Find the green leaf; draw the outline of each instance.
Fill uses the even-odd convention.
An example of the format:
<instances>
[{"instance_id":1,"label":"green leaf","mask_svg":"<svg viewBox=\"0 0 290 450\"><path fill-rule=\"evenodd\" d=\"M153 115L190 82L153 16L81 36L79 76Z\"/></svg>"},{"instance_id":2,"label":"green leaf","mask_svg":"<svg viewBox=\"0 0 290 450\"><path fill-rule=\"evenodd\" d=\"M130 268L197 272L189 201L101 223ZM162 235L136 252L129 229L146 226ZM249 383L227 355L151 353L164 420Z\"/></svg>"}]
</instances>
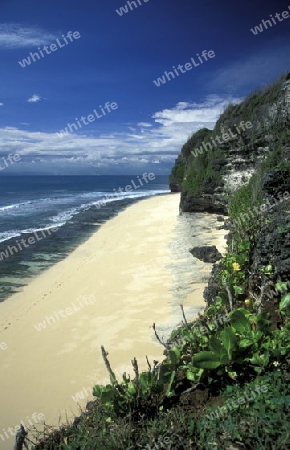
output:
<instances>
[{"instance_id":1,"label":"green leaf","mask_svg":"<svg viewBox=\"0 0 290 450\"><path fill-rule=\"evenodd\" d=\"M142 372L139 376L138 383L139 381L139 385L143 393L148 391L148 389L149 391L152 383L151 380L151 373L149 372Z\"/></svg>"},{"instance_id":2,"label":"green leaf","mask_svg":"<svg viewBox=\"0 0 290 450\"><path fill-rule=\"evenodd\" d=\"M238 295L243 293L243 289L239 286L238 285L234 285L233 287L235 295Z\"/></svg>"},{"instance_id":3,"label":"green leaf","mask_svg":"<svg viewBox=\"0 0 290 450\"><path fill-rule=\"evenodd\" d=\"M229 360L230 359L231 361L232 357L232 352L234 349L235 348L237 339L233 330L231 327L226 327L221 333L221 338L224 346L227 352Z\"/></svg>"},{"instance_id":4,"label":"green leaf","mask_svg":"<svg viewBox=\"0 0 290 450\"><path fill-rule=\"evenodd\" d=\"M269 334L271 327L272 329L272 324L270 320L269 321L269 317L268 313L262 312L256 316L256 331L262 333L261 335L256 335L255 338L256 340L261 338L262 336L262 334Z\"/></svg>"},{"instance_id":5,"label":"green leaf","mask_svg":"<svg viewBox=\"0 0 290 450\"><path fill-rule=\"evenodd\" d=\"M288 290L288 282L277 282L275 285L276 290L283 292L283 291Z\"/></svg>"},{"instance_id":6,"label":"green leaf","mask_svg":"<svg viewBox=\"0 0 290 450\"><path fill-rule=\"evenodd\" d=\"M107 385L103 390L101 396L101 402L106 405L108 406L112 405L114 400L115 394L115 390L113 386L109 385Z\"/></svg>"},{"instance_id":7,"label":"green leaf","mask_svg":"<svg viewBox=\"0 0 290 450\"><path fill-rule=\"evenodd\" d=\"M166 395L167 397L171 397L171 396L175 395L175 393L173 389L172 391L172 386L174 382L176 373L176 371L172 371L169 382L167 388Z\"/></svg>"},{"instance_id":8,"label":"green leaf","mask_svg":"<svg viewBox=\"0 0 290 450\"><path fill-rule=\"evenodd\" d=\"M171 374L174 369L175 371L176 366L170 363L166 362L164 362L164 363L160 365L159 376L160 382L163 383L167 383L170 379Z\"/></svg>"},{"instance_id":9,"label":"green leaf","mask_svg":"<svg viewBox=\"0 0 290 450\"><path fill-rule=\"evenodd\" d=\"M219 359L215 353L208 351L202 351L195 355L192 359L192 364L196 367L204 369L214 369L220 366L221 364Z\"/></svg>"},{"instance_id":10,"label":"green leaf","mask_svg":"<svg viewBox=\"0 0 290 450\"><path fill-rule=\"evenodd\" d=\"M239 347L241 348L245 348L250 347L253 343L253 341L249 339L242 339L239 343Z\"/></svg>"},{"instance_id":11,"label":"green leaf","mask_svg":"<svg viewBox=\"0 0 290 450\"><path fill-rule=\"evenodd\" d=\"M189 368L186 372L186 376L187 380L192 381L197 381L198 377L197 378L197 373L193 373Z\"/></svg>"},{"instance_id":12,"label":"green leaf","mask_svg":"<svg viewBox=\"0 0 290 450\"><path fill-rule=\"evenodd\" d=\"M273 271L273 267L272 265L268 265L266 266L261 270L265 273L263 274L271 274Z\"/></svg>"},{"instance_id":13,"label":"green leaf","mask_svg":"<svg viewBox=\"0 0 290 450\"><path fill-rule=\"evenodd\" d=\"M177 347L172 347L169 351L169 358L173 365L178 365L180 361L180 353L181 353L179 348Z\"/></svg>"},{"instance_id":14,"label":"green leaf","mask_svg":"<svg viewBox=\"0 0 290 450\"><path fill-rule=\"evenodd\" d=\"M102 393L103 387L104 386L96 385L93 388L93 396L98 397L96 398L100 398Z\"/></svg>"},{"instance_id":15,"label":"green leaf","mask_svg":"<svg viewBox=\"0 0 290 450\"><path fill-rule=\"evenodd\" d=\"M224 353L225 349L219 339L218 340L215 336L211 336L209 343L210 348L215 354L220 355L223 353Z\"/></svg>"},{"instance_id":16,"label":"green leaf","mask_svg":"<svg viewBox=\"0 0 290 450\"><path fill-rule=\"evenodd\" d=\"M221 355L220 360L222 365L227 365L230 361L230 360L226 352L225 353Z\"/></svg>"},{"instance_id":17,"label":"green leaf","mask_svg":"<svg viewBox=\"0 0 290 450\"><path fill-rule=\"evenodd\" d=\"M267 351L265 354L260 355L256 353L257 354L254 354L252 358L249 358L249 361L253 364L258 366L262 366L262 367L269 363L269 355Z\"/></svg>"},{"instance_id":18,"label":"green leaf","mask_svg":"<svg viewBox=\"0 0 290 450\"><path fill-rule=\"evenodd\" d=\"M136 388L133 382L131 381L130 381L127 386L128 391L130 394L134 394L136 392Z\"/></svg>"},{"instance_id":19,"label":"green leaf","mask_svg":"<svg viewBox=\"0 0 290 450\"><path fill-rule=\"evenodd\" d=\"M290 307L290 293L286 293L288 294L285 294L282 298L280 302L280 306L279 304L280 310L288 309L286 308Z\"/></svg>"},{"instance_id":20,"label":"green leaf","mask_svg":"<svg viewBox=\"0 0 290 450\"><path fill-rule=\"evenodd\" d=\"M251 331L251 324L249 320L244 314L241 310L236 310L231 313L230 314L230 322L233 328L241 334L246 334Z\"/></svg>"}]
</instances>

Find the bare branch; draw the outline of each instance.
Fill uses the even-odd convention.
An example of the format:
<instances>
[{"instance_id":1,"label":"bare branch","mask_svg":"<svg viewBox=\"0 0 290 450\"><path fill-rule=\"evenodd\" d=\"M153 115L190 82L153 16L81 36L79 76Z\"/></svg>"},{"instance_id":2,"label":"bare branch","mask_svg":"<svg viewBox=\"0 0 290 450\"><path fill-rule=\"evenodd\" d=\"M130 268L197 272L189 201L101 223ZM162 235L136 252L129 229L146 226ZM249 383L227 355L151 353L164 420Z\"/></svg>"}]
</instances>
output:
<instances>
[{"instance_id":1,"label":"bare branch","mask_svg":"<svg viewBox=\"0 0 290 450\"><path fill-rule=\"evenodd\" d=\"M106 352L104 347L102 346L101 345L102 356L106 367L109 373L112 384L116 385L118 384L116 378L115 374L114 373L111 368L110 363L107 357L108 356L108 352Z\"/></svg>"},{"instance_id":2,"label":"bare branch","mask_svg":"<svg viewBox=\"0 0 290 450\"><path fill-rule=\"evenodd\" d=\"M137 359L134 357L133 361L132 359L131 361L135 375L134 383L137 390L138 390L139 384L139 371Z\"/></svg>"},{"instance_id":3,"label":"bare branch","mask_svg":"<svg viewBox=\"0 0 290 450\"><path fill-rule=\"evenodd\" d=\"M182 304L180 304L180 308L181 308L184 321L186 327L189 329L189 327L186 317L185 318L184 308Z\"/></svg>"},{"instance_id":4,"label":"bare branch","mask_svg":"<svg viewBox=\"0 0 290 450\"><path fill-rule=\"evenodd\" d=\"M151 373L152 369L152 368L147 355L146 356L147 363L150 371Z\"/></svg>"},{"instance_id":5,"label":"bare branch","mask_svg":"<svg viewBox=\"0 0 290 450\"><path fill-rule=\"evenodd\" d=\"M160 337L158 335L156 329L155 323L153 323L153 326L152 326L156 337L159 343L167 349L167 350L170 349L170 346L162 341Z\"/></svg>"},{"instance_id":6,"label":"bare branch","mask_svg":"<svg viewBox=\"0 0 290 450\"><path fill-rule=\"evenodd\" d=\"M27 450L28 448L28 447L25 441L28 433L25 429L23 425L21 423L20 427L20 431L19 429L16 435L15 440L14 450L23 450L23 447L24 445Z\"/></svg>"}]
</instances>

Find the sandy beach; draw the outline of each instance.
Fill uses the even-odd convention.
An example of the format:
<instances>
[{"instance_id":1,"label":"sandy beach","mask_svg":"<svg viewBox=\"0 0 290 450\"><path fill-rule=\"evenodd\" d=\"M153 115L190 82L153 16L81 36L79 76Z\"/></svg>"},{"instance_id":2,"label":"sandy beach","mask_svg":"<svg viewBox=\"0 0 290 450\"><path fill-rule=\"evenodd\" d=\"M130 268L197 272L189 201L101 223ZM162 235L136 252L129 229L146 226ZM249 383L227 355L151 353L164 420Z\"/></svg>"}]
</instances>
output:
<instances>
[{"instance_id":1,"label":"sandy beach","mask_svg":"<svg viewBox=\"0 0 290 450\"><path fill-rule=\"evenodd\" d=\"M224 230L216 230L215 216L203 214L179 216L179 194L169 194L140 201L107 222L92 236L65 259L47 270L34 279L21 291L0 304L0 351L1 365L0 374L1 398L0 449L7 450L12 448L14 439L7 430L23 422L26 426L37 421L31 417L35 413L44 415L46 423L57 425L60 417L64 420L78 413L78 404L85 405L91 386L108 381L100 350L102 344L108 352L111 365L118 377L125 371L131 372L130 361L135 355L142 370L146 368L145 354L152 361L162 359L163 349L155 339L152 327L154 321L162 336L182 320L179 305L182 301L188 315L192 316L205 305L202 296L205 280L212 266L196 260L188 251L194 243L216 245L221 252L225 249Z\"/></svg>"}]
</instances>

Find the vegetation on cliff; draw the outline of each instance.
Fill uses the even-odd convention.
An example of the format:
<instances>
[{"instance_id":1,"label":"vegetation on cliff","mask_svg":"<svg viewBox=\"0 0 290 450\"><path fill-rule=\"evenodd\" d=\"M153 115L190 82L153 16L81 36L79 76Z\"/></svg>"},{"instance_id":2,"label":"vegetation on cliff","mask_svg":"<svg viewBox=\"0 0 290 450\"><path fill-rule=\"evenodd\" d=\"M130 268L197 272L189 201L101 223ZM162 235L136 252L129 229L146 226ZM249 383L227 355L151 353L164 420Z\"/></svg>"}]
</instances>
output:
<instances>
[{"instance_id":1,"label":"vegetation on cliff","mask_svg":"<svg viewBox=\"0 0 290 450\"><path fill-rule=\"evenodd\" d=\"M170 184L172 191L181 191L181 210L194 212L194 203L188 210L188 204L191 196L213 195L212 202L219 198L224 200L243 184L247 184L253 173L262 165L264 169L273 167L289 169L289 147L290 143L289 132L290 90L290 73L269 86L250 95L241 104L230 104L220 117L212 131L205 128L198 131L184 144L172 170L170 178ZM232 181L236 178L236 182Z\"/></svg>"}]
</instances>

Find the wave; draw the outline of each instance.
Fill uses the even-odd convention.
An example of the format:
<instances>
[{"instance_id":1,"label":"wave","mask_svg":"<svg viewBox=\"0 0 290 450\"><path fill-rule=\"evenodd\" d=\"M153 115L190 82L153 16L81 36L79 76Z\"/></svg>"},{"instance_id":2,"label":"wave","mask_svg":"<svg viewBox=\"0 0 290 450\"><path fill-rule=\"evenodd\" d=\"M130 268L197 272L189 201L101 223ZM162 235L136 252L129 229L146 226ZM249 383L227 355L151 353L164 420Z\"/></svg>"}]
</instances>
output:
<instances>
[{"instance_id":1,"label":"wave","mask_svg":"<svg viewBox=\"0 0 290 450\"><path fill-rule=\"evenodd\" d=\"M96 202L92 202L91 204L95 206L98 205L105 205L105 204L117 201L121 201L125 199L131 199L147 197L162 194L169 193L172 191L168 190L153 190L151 191L142 191L137 193L129 192L113 194L108 194L106 195Z\"/></svg>"},{"instance_id":2,"label":"wave","mask_svg":"<svg viewBox=\"0 0 290 450\"><path fill-rule=\"evenodd\" d=\"M62 222L62 223L50 225L40 228L34 228L19 230L14 230L3 232L0 233L0 243L14 238L19 237L25 234L33 234L39 232L44 231L55 228L59 228L61 226L65 225L66 222Z\"/></svg>"},{"instance_id":3,"label":"wave","mask_svg":"<svg viewBox=\"0 0 290 450\"><path fill-rule=\"evenodd\" d=\"M1 232L0 235L0 243L11 239L17 237L21 236L21 231L15 230L8 230L10 231Z\"/></svg>"},{"instance_id":4,"label":"wave","mask_svg":"<svg viewBox=\"0 0 290 450\"><path fill-rule=\"evenodd\" d=\"M17 209L27 205L30 205L34 202L32 201L26 201L28 202L17 203L1 207L0 208L0 212L3 211L5 211L13 209Z\"/></svg>"},{"instance_id":5,"label":"wave","mask_svg":"<svg viewBox=\"0 0 290 450\"><path fill-rule=\"evenodd\" d=\"M64 221L66 222L76 215L99 205L103 206L107 204L112 202L121 201L128 198L129 199L147 197L170 192L170 190L153 190L151 191L146 191L135 193L127 193L111 194L101 193L101 195L97 201L92 201L88 203L84 203L77 207L69 209L69 210L61 212L55 216L49 218L58 225ZM106 197L111 197L109 199Z\"/></svg>"},{"instance_id":6,"label":"wave","mask_svg":"<svg viewBox=\"0 0 290 450\"><path fill-rule=\"evenodd\" d=\"M169 193L171 190L147 190L149 191L131 192L126 192L114 194L99 192L90 193L99 198L98 200L94 200L88 203L83 203L79 205L60 212L58 214L51 216L46 219L47 224L42 227L33 228L27 228L19 230L12 230L0 232L0 243L20 236L24 234L31 234L42 231L48 230L52 228L59 228L63 226L75 216L96 207L99 209L109 203L121 201L127 199L131 199L142 198L162 194ZM29 201L0 208L1 210L17 208L18 206L29 205L31 211L31 205L35 201ZM38 199L37 203L41 201Z\"/></svg>"},{"instance_id":7,"label":"wave","mask_svg":"<svg viewBox=\"0 0 290 450\"><path fill-rule=\"evenodd\" d=\"M56 196L58 197L53 196L35 199L18 203L13 203L9 205L1 206L0 208L0 212L15 210L23 210L24 212L27 210L31 212L32 205L34 208L41 209L44 211L49 207L52 207L60 205L71 204L76 202L84 196L87 196L83 194L76 194L78 195L70 194L66 194L63 196ZM101 192L92 192L87 195L90 197L99 197L105 194Z\"/></svg>"}]
</instances>

